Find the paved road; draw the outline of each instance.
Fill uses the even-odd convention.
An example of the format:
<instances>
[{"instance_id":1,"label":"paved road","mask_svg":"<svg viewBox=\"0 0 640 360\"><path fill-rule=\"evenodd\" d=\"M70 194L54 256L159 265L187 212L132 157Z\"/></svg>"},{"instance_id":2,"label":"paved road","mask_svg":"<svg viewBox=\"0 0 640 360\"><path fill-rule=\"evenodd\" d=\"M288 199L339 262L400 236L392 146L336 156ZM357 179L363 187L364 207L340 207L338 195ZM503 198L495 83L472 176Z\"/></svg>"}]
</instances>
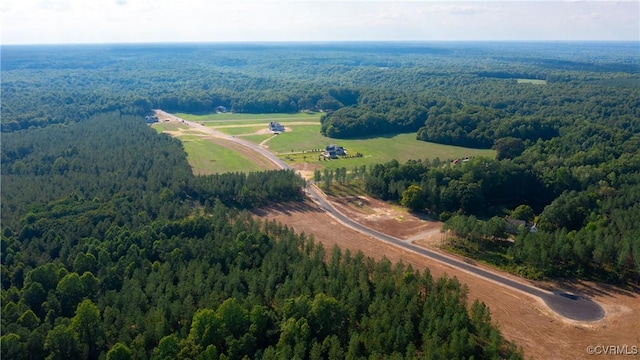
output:
<instances>
[{"instance_id":1,"label":"paved road","mask_svg":"<svg viewBox=\"0 0 640 360\"><path fill-rule=\"evenodd\" d=\"M341 213L320 195L319 191L312 185L308 194L327 211L344 224L362 233L386 242L412 251L453 267L457 268L473 275L490 280L504 286L518 290L532 296L541 298L553 311L572 320L585 321L593 321L601 319L606 315L603 308L597 303L585 297L560 291L550 292L512 279L495 272L488 271L468 263L416 245L411 243L376 231L352 220Z\"/></svg>"},{"instance_id":2,"label":"paved road","mask_svg":"<svg viewBox=\"0 0 640 360\"><path fill-rule=\"evenodd\" d=\"M493 271L489 271L449 256L415 245L411 243L376 231L352 220L337 210L331 203L326 200L319 189L315 185L311 185L307 187L307 194L327 212L343 224L359 232L396 246L401 247L476 276L486 279L507 287L521 291L531 296L540 298L555 312L570 319L581 321L593 321L601 319L605 316L605 311L599 304L585 297L560 291L551 292L517 281ZM282 169L292 170L291 166L266 149L247 141L227 135L202 125L184 120L159 110L159 113L185 123L192 127L225 139L234 141L263 155Z\"/></svg>"}]
</instances>

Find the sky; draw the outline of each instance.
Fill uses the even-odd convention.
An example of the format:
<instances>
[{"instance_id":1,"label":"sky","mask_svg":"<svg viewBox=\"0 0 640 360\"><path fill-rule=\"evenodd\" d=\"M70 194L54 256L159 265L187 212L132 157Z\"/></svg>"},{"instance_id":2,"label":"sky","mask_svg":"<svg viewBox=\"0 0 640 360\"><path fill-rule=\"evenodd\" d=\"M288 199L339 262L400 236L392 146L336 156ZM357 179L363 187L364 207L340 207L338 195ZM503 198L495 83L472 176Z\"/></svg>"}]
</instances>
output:
<instances>
[{"instance_id":1,"label":"sky","mask_svg":"<svg viewBox=\"0 0 640 360\"><path fill-rule=\"evenodd\" d=\"M516 41L612 40L617 41L640 41L640 0L612 1L524 1L520 0L502 1L394 1L264 0L260 1L240 0L3 0L0 4L1 44L137 43L158 42L247 42L280 41Z\"/></svg>"}]
</instances>

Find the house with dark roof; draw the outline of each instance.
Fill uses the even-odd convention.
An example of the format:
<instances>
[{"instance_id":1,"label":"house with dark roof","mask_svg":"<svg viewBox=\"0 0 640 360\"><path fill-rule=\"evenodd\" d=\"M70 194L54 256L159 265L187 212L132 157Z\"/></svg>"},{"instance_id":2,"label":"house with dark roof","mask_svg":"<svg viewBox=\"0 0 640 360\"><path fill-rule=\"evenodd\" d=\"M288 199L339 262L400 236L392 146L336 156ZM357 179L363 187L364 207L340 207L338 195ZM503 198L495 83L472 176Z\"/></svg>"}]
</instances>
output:
<instances>
[{"instance_id":1,"label":"house with dark roof","mask_svg":"<svg viewBox=\"0 0 640 360\"><path fill-rule=\"evenodd\" d=\"M158 120L157 116L153 115L154 116L145 116L145 120L147 124L152 124L158 122Z\"/></svg>"},{"instance_id":2,"label":"house with dark roof","mask_svg":"<svg viewBox=\"0 0 640 360\"><path fill-rule=\"evenodd\" d=\"M269 125L269 129L270 131L280 133L278 132L283 132L285 131L285 127L281 124L278 122L270 122Z\"/></svg>"},{"instance_id":3,"label":"house with dark roof","mask_svg":"<svg viewBox=\"0 0 640 360\"><path fill-rule=\"evenodd\" d=\"M343 156L347 154L346 150L342 147L335 144L330 144L325 148L325 152L323 154L325 157L333 159L337 158L339 156Z\"/></svg>"}]
</instances>

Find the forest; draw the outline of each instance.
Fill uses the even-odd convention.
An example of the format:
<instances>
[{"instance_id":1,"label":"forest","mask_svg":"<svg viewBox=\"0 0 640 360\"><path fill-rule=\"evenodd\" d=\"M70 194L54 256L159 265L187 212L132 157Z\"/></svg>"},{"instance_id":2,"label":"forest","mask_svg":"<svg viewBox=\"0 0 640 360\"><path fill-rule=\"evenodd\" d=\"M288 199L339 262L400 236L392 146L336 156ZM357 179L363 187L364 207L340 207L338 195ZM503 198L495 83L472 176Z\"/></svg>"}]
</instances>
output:
<instances>
[{"instance_id":1,"label":"forest","mask_svg":"<svg viewBox=\"0 0 640 360\"><path fill-rule=\"evenodd\" d=\"M480 114L472 118L482 123L476 125L460 123L446 130L461 139L470 137L470 143L490 147L485 138L494 139L493 134L483 134L492 111L523 128L517 131L501 130L498 135L532 137L537 130L546 137L554 133L556 119L564 119L563 124L588 113L588 119L612 119L623 126L637 117L640 70L636 44L631 42L609 43L491 43L346 43L127 44L35 46L2 46L2 132L84 120L95 114L117 110L123 114L144 115L156 107L170 112L207 113L222 105L234 112L262 113L307 111L326 111L323 130L330 136L341 137L372 135L393 132L414 132L424 126L428 118L434 121L439 117L461 118L470 111ZM517 83L516 78L546 79L546 87ZM532 129L526 129L529 122L540 123ZM432 139L432 135L424 134L424 139Z\"/></svg>"},{"instance_id":2,"label":"forest","mask_svg":"<svg viewBox=\"0 0 640 360\"><path fill-rule=\"evenodd\" d=\"M394 264L315 243L312 236L295 233L285 225L258 219L244 209L271 203L301 200L304 181L288 170L198 177L191 174L180 142L150 128L140 118L113 112L96 115L82 122L4 134L2 158L2 319L2 357L9 359L245 359L330 359L384 357L397 359L522 358L521 350L505 340L491 321L489 309L480 302L467 303L466 288L455 279L433 279L428 270L420 272L400 263Z\"/></svg>"},{"instance_id":3,"label":"forest","mask_svg":"<svg viewBox=\"0 0 640 360\"><path fill-rule=\"evenodd\" d=\"M368 194L401 204L417 211L428 211L446 222L444 227L457 236L468 240L460 250L466 255L474 257L483 252L498 249L502 260L499 264L505 269L530 278L587 278L620 284L640 282L640 227L637 222L640 217L640 154L635 150L632 155L603 165L609 172L594 166L561 167L544 171L532 167L524 160L476 158L453 166L430 161L410 161L404 164L393 162L374 166L365 174L364 187ZM522 221L523 227L509 230L509 218ZM536 232L529 231L535 223ZM514 242L506 241L514 237Z\"/></svg>"},{"instance_id":4,"label":"forest","mask_svg":"<svg viewBox=\"0 0 640 360\"><path fill-rule=\"evenodd\" d=\"M355 181L368 194L441 219L452 238L451 248L473 257L493 250L502 260L495 265L531 278L589 278L619 284L640 283L640 64L635 43L489 43L181 44L1 46L1 205L2 358L92 359L393 358L522 358L517 346L506 342L491 322L489 310L481 303L468 304L465 287L453 279L432 279L430 273L336 249L325 249L308 234L296 234L285 225L255 220L245 209L303 199L305 181L292 172L280 171L193 176L180 142L145 126L143 117L156 107L170 112L210 113L221 105L234 112L261 113L311 111L323 113L321 132L334 138L363 138L415 132L417 140L496 150L497 158L449 159L394 161L361 169L317 172L314 180L344 184ZM528 225L510 229L504 220L507 215Z\"/></svg>"}]
</instances>

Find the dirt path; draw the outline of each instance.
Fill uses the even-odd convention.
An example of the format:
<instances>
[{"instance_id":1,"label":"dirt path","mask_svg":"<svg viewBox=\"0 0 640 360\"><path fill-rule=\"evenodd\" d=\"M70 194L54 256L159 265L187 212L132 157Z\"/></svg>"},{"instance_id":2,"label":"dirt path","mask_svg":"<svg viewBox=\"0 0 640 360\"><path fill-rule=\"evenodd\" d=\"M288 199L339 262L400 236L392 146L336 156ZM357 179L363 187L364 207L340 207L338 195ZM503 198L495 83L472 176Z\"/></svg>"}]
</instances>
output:
<instances>
[{"instance_id":1,"label":"dirt path","mask_svg":"<svg viewBox=\"0 0 640 360\"><path fill-rule=\"evenodd\" d=\"M274 134L274 135L266 139L259 143L259 144L261 147L268 148L268 146L266 145L269 141L277 136L279 136Z\"/></svg>"}]
</instances>

